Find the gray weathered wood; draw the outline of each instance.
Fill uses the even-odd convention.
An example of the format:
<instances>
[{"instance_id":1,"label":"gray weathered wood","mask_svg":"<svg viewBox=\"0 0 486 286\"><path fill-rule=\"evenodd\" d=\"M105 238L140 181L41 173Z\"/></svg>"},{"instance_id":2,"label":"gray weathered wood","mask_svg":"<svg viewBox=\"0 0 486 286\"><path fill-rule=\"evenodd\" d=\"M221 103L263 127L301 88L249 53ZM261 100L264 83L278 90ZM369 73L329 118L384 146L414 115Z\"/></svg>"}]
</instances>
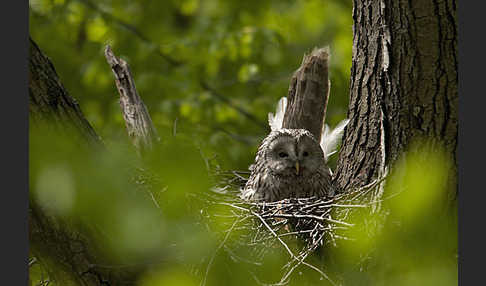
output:
<instances>
[{"instance_id":1,"label":"gray weathered wood","mask_svg":"<svg viewBox=\"0 0 486 286\"><path fill-rule=\"evenodd\" d=\"M311 132L319 142L321 137L322 130L325 120L325 116L330 88L330 83L328 77L329 48L324 48L316 49L309 55L304 55L302 64L292 77L288 93L288 102L283 121L282 127L290 129L305 129Z\"/></svg>"},{"instance_id":2,"label":"gray weathered wood","mask_svg":"<svg viewBox=\"0 0 486 286\"><path fill-rule=\"evenodd\" d=\"M123 116L125 121L128 134L131 139L133 144L140 150L151 149L154 143L160 140L147 109L136 89L135 84L128 65L123 59L115 56L109 45L107 45L105 49L105 56L112 70L115 77L115 81L120 97L119 101Z\"/></svg>"}]
</instances>

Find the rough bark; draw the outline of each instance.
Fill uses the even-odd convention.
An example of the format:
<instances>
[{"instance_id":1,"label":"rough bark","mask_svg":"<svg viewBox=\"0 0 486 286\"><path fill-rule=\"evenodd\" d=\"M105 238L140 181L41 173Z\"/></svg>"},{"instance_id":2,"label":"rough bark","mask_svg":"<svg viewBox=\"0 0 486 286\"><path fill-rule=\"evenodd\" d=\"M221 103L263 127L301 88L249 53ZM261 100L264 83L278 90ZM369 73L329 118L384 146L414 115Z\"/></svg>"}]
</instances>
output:
<instances>
[{"instance_id":1,"label":"rough bark","mask_svg":"<svg viewBox=\"0 0 486 286\"><path fill-rule=\"evenodd\" d=\"M329 49L327 48L316 49L309 55L305 55L302 64L292 77L288 93L288 103L285 112L282 127L290 129L305 129L311 132L320 143L320 140L324 123L330 87L330 83L328 77L328 71Z\"/></svg>"},{"instance_id":2,"label":"rough bark","mask_svg":"<svg viewBox=\"0 0 486 286\"><path fill-rule=\"evenodd\" d=\"M341 188L366 184L385 173L388 167L394 163L414 139L424 136L433 138L448 149L454 162L457 142L457 52L456 1L450 0L441 2L433 0L397 0L354 0L353 16L354 20L353 60L352 64L350 88L349 122L346 128L337 168L335 182ZM129 284L137 276L126 269L108 271L94 267L97 263L96 248L90 239L70 229L65 221L47 214L31 200L29 210L29 237L32 251L42 257L50 258L63 268L67 276L80 285L114 285ZM29 74L29 109L32 122L48 120L56 125L68 126L77 130L89 142L101 143L100 139L86 120L74 99L70 97L62 86L52 64L42 53L34 42L30 39ZM306 128L319 138L326 111L304 113L292 112L293 108L302 104L297 95L302 94L304 99L308 94L320 95L307 110L327 105L326 81L318 80L318 75L327 77L327 66L317 65L316 70L303 68L293 77L289 93L288 118L284 118L284 128ZM314 118L322 118L322 122L307 123L309 114ZM451 182L455 184L457 170L451 170Z\"/></svg>"},{"instance_id":3,"label":"rough bark","mask_svg":"<svg viewBox=\"0 0 486 286\"><path fill-rule=\"evenodd\" d=\"M139 151L142 151L146 149L151 149L154 143L160 141L148 111L144 103L136 90L135 84L128 65L125 61L115 56L108 44L105 49L105 56L112 70L115 77L115 81L120 97L119 101L123 116L126 124L127 132L132 142Z\"/></svg>"},{"instance_id":4,"label":"rough bark","mask_svg":"<svg viewBox=\"0 0 486 286\"><path fill-rule=\"evenodd\" d=\"M70 285L74 283L78 285L120 285L133 280L136 275L126 269L122 271L101 269L95 265L101 264L100 259L97 255L98 251L94 242L84 231L78 231L81 226L62 218L52 215L47 212L31 198L29 202L29 232L30 250L49 270L51 265L56 267L57 271L50 271L50 278L63 285ZM66 132L66 129L74 129L80 138L74 138L79 144L95 146L103 146L99 137L84 116L76 101L70 96L62 85L52 63L41 51L32 39L28 39L30 43L29 60L29 115L32 129L40 125L54 127L56 132Z\"/></svg>"},{"instance_id":5,"label":"rough bark","mask_svg":"<svg viewBox=\"0 0 486 286\"><path fill-rule=\"evenodd\" d=\"M74 129L76 134L80 134L82 138L95 145L99 145L102 143L100 138L89 123L85 118L76 100L70 96L62 84L50 60L41 52L39 48L33 40L29 37L29 114L32 124L48 121L50 126L55 126L56 130L65 128Z\"/></svg>"},{"instance_id":6,"label":"rough bark","mask_svg":"<svg viewBox=\"0 0 486 286\"><path fill-rule=\"evenodd\" d=\"M354 0L353 15L354 22L353 49L348 116L350 121L346 128L337 168L335 183L344 190L351 186L363 185L384 174L387 170L401 155L414 139L426 137L445 147L455 166L458 128L458 107L457 24L455 0L440 1L432 0L378 0ZM457 171L455 167L450 173L450 182L454 196L457 184Z\"/></svg>"},{"instance_id":7,"label":"rough bark","mask_svg":"<svg viewBox=\"0 0 486 286\"><path fill-rule=\"evenodd\" d=\"M111 268L103 267L105 261L99 255L102 251L92 238L87 234L89 233L86 229L86 225L82 226L71 221L51 215L47 212L32 199L29 202L29 233L30 251L46 269L49 275L49 279L59 285L84 285L88 286L95 285L130 285L134 283L139 273L137 267L127 268Z\"/></svg>"}]
</instances>

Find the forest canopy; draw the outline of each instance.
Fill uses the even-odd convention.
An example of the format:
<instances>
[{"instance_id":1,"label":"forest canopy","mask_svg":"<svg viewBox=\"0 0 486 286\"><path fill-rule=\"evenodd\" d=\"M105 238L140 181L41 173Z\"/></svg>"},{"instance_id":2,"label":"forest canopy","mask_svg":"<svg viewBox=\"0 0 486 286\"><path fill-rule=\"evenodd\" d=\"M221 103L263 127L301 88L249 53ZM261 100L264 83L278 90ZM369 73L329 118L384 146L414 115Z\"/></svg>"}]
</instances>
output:
<instances>
[{"instance_id":1,"label":"forest canopy","mask_svg":"<svg viewBox=\"0 0 486 286\"><path fill-rule=\"evenodd\" d=\"M256 148L268 131L267 114L274 111L278 100L286 95L290 78L299 65L305 53L310 53L314 47L330 46L332 53L330 72L332 88L326 122L333 126L346 116L348 86L351 62L352 32L351 2L342 1L150 1L30 0L30 34L53 62L64 85L78 101L88 120L107 144L126 140L125 128L118 101L118 96L111 71L103 54L105 45L109 44L115 52L129 63L137 88L147 107L157 130L162 133L172 133L176 123L178 132L195 135L212 152L217 149L220 162L227 168L245 170L252 161ZM242 114L241 109L249 115Z\"/></svg>"},{"instance_id":2,"label":"forest canopy","mask_svg":"<svg viewBox=\"0 0 486 286\"><path fill-rule=\"evenodd\" d=\"M318 266L318 271L295 258L290 264L288 253L275 245L257 244L232 249L243 237L255 237L259 234L242 225L244 219L226 205L197 199L220 189L225 174L238 179L254 160L257 147L269 131L268 112L274 112L280 98L287 95L290 80L305 55L320 47L329 46L331 53L329 64L330 93L325 122L332 127L348 116L353 42L353 1L328 0L270 1L177 0L159 1L129 0L29 0L30 37L51 61L63 86L76 101L102 143L102 148L93 148L68 129L52 133L52 127L31 119L29 145L29 189L32 211L59 218L55 226L67 227L67 234L44 232L30 233L31 243L29 269L31 285L77 285L72 276L72 260L64 254L87 252L95 254L97 263L82 271L81 276L92 275L101 284L111 285L106 279L131 281L130 285L267 285L280 282L294 285L457 285L457 216L455 208L445 212L442 204L448 175L454 163L442 148L428 148L428 141L413 141L409 147L413 151L397 161L387 181L381 214L371 213L359 205L343 224L354 228L337 228L338 247L325 244L316 255L308 257L308 263ZM162 141L142 157L134 148L127 133L112 72L104 54L107 45L129 64L137 90L146 106ZM81 246L64 241L51 245L44 243L54 237L74 234ZM244 258L262 248L267 255L255 260ZM292 250L301 246L302 241L289 239L288 244ZM335 170L338 154L330 158L330 168ZM34 230L50 229L36 221ZM93 244L81 244L85 239Z\"/></svg>"}]
</instances>

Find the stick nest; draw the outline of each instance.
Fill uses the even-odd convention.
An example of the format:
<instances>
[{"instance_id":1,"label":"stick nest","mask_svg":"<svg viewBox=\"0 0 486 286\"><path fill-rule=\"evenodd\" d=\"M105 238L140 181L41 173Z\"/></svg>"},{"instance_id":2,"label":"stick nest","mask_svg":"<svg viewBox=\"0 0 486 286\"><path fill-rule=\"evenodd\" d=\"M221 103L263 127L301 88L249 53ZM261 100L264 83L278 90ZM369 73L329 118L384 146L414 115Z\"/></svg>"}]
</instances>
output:
<instances>
[{"instance_id":1,"label":"stick nest","mask_svg":"<svg viewBox=\"0 0 486 286\"><path fill-rule=\"evenodd\" d=\"M239 199L240 190L246 183L249 172L239 171L214 171L217 186L210 192L203 195L208 207L201 211L202 215L209 221L214 221L219 227L210 230L220 233L221 243L216 252L222 249L236 262L250 263L256 266L262 265L265 256L274 251L286 252L289 258L280 281L274 285L282 285L287 283L292 272L300 265L308 267L319 273L322 279L327 279L331 284L336 285L325 273L322 269L306 262L306 258L313 253L319 252L326 247L337 247L341 241L355 239L346 235L353 226L350 217L359 212L358 210L370 212L376 204L373 200L373 190L377 189L383 180L377 180L366 186L338 194L332 197L288 199L275 202L250 202ZM215 252L207 264L208 271L216 254ZM255 276L255 281L259 284L264 284ZM245 257L240 256L242 252L246 253ZM239 252L238 249L247 249Z\"/></svg>"}]
</instances>

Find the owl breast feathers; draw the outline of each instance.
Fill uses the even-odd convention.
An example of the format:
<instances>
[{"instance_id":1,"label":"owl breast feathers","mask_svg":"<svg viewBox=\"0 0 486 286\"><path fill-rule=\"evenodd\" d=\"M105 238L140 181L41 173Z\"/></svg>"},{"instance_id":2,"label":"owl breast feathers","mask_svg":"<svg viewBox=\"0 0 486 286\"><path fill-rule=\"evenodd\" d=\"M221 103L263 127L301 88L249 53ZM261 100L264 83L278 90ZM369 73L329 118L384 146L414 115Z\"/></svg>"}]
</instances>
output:
<instances>
[{"instance_id":1,"label":"owl breast feathers","mask_svg":"<svg viewBox=\"0 0 486 286\"><path fill-rule=\"evenodd\" d=\"M288 198L298 198L315 196L320 197L333 194L331 183L331 171L327 165L322 148L310 132L303 129L285 129L281 128L273 131L264 139L258 149L254 164L250 166L251 175L242 192L242 198L249 200L264 201L276 201Z\"/></svg>"}]
</instances>

